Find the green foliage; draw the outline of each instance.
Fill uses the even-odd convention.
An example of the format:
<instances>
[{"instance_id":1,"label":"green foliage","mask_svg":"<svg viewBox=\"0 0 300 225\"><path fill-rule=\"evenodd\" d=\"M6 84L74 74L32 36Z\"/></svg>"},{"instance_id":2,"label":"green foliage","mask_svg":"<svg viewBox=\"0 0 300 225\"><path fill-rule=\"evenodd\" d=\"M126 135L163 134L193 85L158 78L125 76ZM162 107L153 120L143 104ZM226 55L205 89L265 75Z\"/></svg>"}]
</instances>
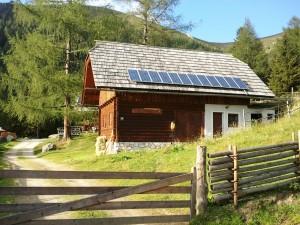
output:
<instances>
[{"instance_id":1,"label":"green foliage","mask_svg":"<svg viewBox=\"0 0 300 225\"><path fill-rule=\"evenodd\" d=\"M237 32L237 36L235 41L230 51L234 56L249 65L250 68L253 69L256 74L265 82L266 82L269 75L268 55L266 53L262 43L257 37L254 29L251 24L249 19L246 19L244 26L239 28Z\"/></svg>"},{"instance_id":2,"label":"green foliage","mask_svg":"<svg viewBox=\"0 0 300 225\"><path fill-rule=\"evenodd\" d=\"M155 43L159 42L164 39L164 36L169 34L170 30L185 31L191 29L193 25L191 23L187 24L182 23L180 15L174 15L174 9L180 2L180 0L117 0L122 2L133 3L137 6L136 10L132 12L132 14L142 19L137 21L138 25L143 32L141 33L142 43L145 44L155 45Z\"/></svg>"},{"instance_id":3,"label":"green foliage","mask_svg":"<svg viewBox=\"0 0 300 225\"><path fill-rule=\"evenodd\" d=\"M124 161L131 159L132 159L132 157L128 155L116 155L112 157L111 158L111 162L113 163L117 162Z\"/></svg>"},{"instance_id":4,"label":"green foliage","mask_svg":"<svg viewBox=\"0 0 300 225\"><path fill-rule=\"evenodd\" d=\"M190 222L190 225L218 225L216 224L225 225L243 225L244 223L242 219L242 215L236 210L235 210L233 206L224 206L212 205L210 206L209 206L206 212L198 216Z\"/></svg>"},{"instance_id":5,"label":"green foliage","mask_svg":"<svg viewBox=\"0 0 300 225\"><path fill-rule=\"evenodd\" d=\"M293 17L289 23L289 27L285 29L283 34L282 39L278 40L273 50L272 50L270 59L271 71L269 82L270 87L275 94L280 95L286 92L291 91L292 86L296 92L300 90L300 21L298 17Z\"/></svg>"},{"instance_id":6,"label":"green foliage","mask_svg":"<svg viewBox=\"0 0 300 225\"><path fill-rule=\"evenodd\" d=\"M295 182L290 184L290 188L295 191L300 191L300 184Z\"/></svg>"},{"instance_id":7,"label":"green foliage","mask_svg":"<svg viewBox=\"0 0 300 225\"><path fill-rule=\"evenodd\" d=\"M64 50L68 39L72 38L72 45L74 49L85 47L81 43L88 42L87 35L87 30L83 29L85 20L85 11L83 5L76 1L74 4L65 4L58 2L50 7L46 7L48 1L34 1L29 4L14 3L14 10L16 21L23 26L24 30L23 35L9 36L9 41L11 48L9 54L4 57L7 73L3 78L2 88L7 89L7 105L6 110L12 115L16 115L19 120L25 120L32 124L38 125L43 124L50 118L54 119L59 118L70 113L69 109L63 111L62 107L66 98L75 99L79 95L81 87L81 70L82 66L72 66L72 76L66 76L64 69L66 57ZM75 52L72 56L72 61L76 65L83 64L80 60L83 56Z\"/></svg>"}]
</instances>

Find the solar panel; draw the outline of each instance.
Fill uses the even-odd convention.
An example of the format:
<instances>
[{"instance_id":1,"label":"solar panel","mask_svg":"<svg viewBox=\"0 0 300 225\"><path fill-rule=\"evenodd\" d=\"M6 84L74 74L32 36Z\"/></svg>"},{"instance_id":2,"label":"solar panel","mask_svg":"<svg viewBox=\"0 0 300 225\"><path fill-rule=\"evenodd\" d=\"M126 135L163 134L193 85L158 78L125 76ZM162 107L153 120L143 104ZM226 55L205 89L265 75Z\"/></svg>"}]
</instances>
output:
<instances>
[{"instance_id":1,"label":"solar panel","mask_svg":"<svg viewBox=\"0 0 300 225\"><path fill-rule=\"evenodd\" d=\"M198 79L196 75L190 74L186 75L189 77L193 85L198 86L202 86L202 84L199 79Z\"/></svg>"},{"instance_id":2,"label":"solar panel","mask_svg":"<svg viewBox=\"0 0 300 225\"><path fill-rule=\"evenodd\" d=\"M141 81L146 82L151 82L151 79L147 71L145 70L138 70L139 74L141 78Z\"/></svg>"},{"instance_id":3,"label":"solar panel","mask_svg":"<svg viewBox=\"0 0 300 225\"><path fill-rule=\"evenodd\" d=\"M159 72L153 71L148 71L150 77L152 81L152 82L157 83L162 83L162 81L158 73Z\"/></svg>"},{"instance_id":4,"label":"solar panel","mask_svg":"<svg viewBox=\"0 0 300 225\"><path fill-rule=\"evenodd\" d=\"M159 74L161 78L163 83L169 84L173 84L173 83L169 76L167 72L159 72Z\"/></svg>"},{"instance_id":5,"label":"solar panel","mask_svg":"<svg viewBox=\"0 0 300 225\"><path fill-rule=\"evenodd\" d=\"M221 86L216 79L215 76L206 76L209 81L213 87L221 87Z\"/></svg>"},{"instance_id":6,"label":"solar panel","mask_svg":"<svg viewBox=\"0 0 300 225\"><path fill-rule=\"evenodd\" d=\"M207 76L201 75L197 75L197 77L201 82L203 86L212 86L206 77Z\"/></svg>"},{"instance_id":7,"label":"solar panel","mask_svg":"<svg viewBox=\"0 0 300 225\"><path fill-rule=\"evenodd\" d=\"M134 81L141 81L141 80L137 71L137 70L128 69L128 73L131 80Z\"/></svg>"},{"instance_id":8,"label":"solar panel","mask_svg":"<svg viewBox=\"0 0 300 225\"><path fill-rule=\"evenodd\" d=\"M178 74L174 72L168 72L158 71L144 70L128 69L128 74L131 81L151 83L178 85L185 85L205 87L213 87L231 89L237 89L248 90L249 88L244 81L237 77L224 76L204 75L189 74L181 73Z\"/></svg>"},{"instance_id":9,"label":"solar panel","mask_svg":"<svg viewBox=\"0 0 300 225\"><path fill-rule=\"evenodd\" d=\"M192 85L192 83L187 75L188 74L183 74L182 73L178 74L178 75L182 81L183 84L186 85Z\"/></svg>"},{"instance_id":10,"label":"solar panel","mask_svg":"<svg viewBox=\"0 0 300 225\"><path fill-rule=\"evenodd\" d=\"M236 82L240 89L248 89L247 85L239 78L234 78L233 76L233 80Z\"/></svg>"},{"instance_id":11,"label":"solar panel","mask_svg":"<svg viewBox=\"0 0 300 225\"><path fill-rule=\"evenodd\" d=\"M232 88L238 88L239 90L239 87L234 81L232 77L224 77L224 78L230 86Z\"/></svg>"},{"instance_id":12,"label":"solar panel","mask_svg":"<svg viewBox=\"0 0 300 225\"><path fill-rule=\"evenodd\" d=\"M169 73L169 75L171 79L174 84L183 84L177 73Z\"/></svg>"},{"instance_id":13,"label":"solar panel","mask_svg":"<svg viewBox=\"0 0 300 225\"><path fill-rule=\"evenodd\" d=\"M216 80L219 82L222 87L226 88L230 88L230 86L226 81L224 78L224 77L219 76L215 76Z\"/></svg>"}]
</instances>

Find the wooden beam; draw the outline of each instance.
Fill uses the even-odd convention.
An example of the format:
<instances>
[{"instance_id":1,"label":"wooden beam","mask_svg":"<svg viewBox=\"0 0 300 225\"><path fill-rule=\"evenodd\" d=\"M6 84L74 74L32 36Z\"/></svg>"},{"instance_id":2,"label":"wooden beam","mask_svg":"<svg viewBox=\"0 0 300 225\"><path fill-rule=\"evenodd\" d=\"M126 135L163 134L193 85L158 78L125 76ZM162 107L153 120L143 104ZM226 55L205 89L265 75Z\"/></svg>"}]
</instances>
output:
<instances>
[{"instance_id":1,"label":"wooden beam","mask_svg":"<svg viewBox=\"0 0 300 225\"><path fill-rule=\"evenodd\" d=\"M71 211L84 210L106 210L129 209L133 209L166 208L189 208L190 206L190 201L188 200L177 200L173 201L116 201L106 202L102 204L83 208L74 210ZM0 204L0 213L1 213L24 212L46 207L53 206L62 203L28 203L26 204Z\"/></svg>"},{"instance_id":2,"label":"wooden beam","mask_svg":"<svg viewBox=\"0 0 300 225\"><path fill-rule=\"evenodd\" d=\"M31 221L24 223L21 224L23 225L55 225L59 224L68 225L96 225L94 224L101 225L108 225L106 224L113 225L134 224L163 223L167 223L188 222L189 220L189 215L173 215L169 216L149 216L133 217L129 217L107 218L99 218L83 219L73 220L69 219L49 220L37 220Z\"/></svg>"},{"instance_id":3,"label":"wooden beam","mask_svg":"<svg viewBox=\"0 0 300 225\"><path fill-rule=\"evenodd\" d=\"M233 160L234 164L233 171L234 175L233 182L233 193L234 207L237 208L238 202L238 155L237 148L235 145L233 148Z\"/></svg>"},{"instance_id":4,"label":"wooden beam","mask_svg":"<svg viewBox=\"0 0 300 225\"><path fill-rule=\"evenodd\" d=\"M298 145L291 145L287 146L284 146L276 148L268 149L254 152L246 153L239 153L239 159L247 159L256 157L260 156L264 156L270 154L281 153L287 151L294 150L298 150ZM231 160L229 156L228 157L224 157L211 160L209 163L209 165L217 165L231 162Z\"/></svg>"},{"instance_id":5,"label":"wooden beam","mask_svg":"<svg viewBox=\"0 0 300 225\"><path fill-rule=\"evenodd\" d=\"M270 190L276 188L282 187L294 182L299 182L300 180L300 178L294 178L296 179L292 179L282 182L269 185L267 185L255 188L248 189L242 190L240 190L239 195L241 197L246 196L246 195L255 193ZM232 194L223 194L219 195L213 196L213 200L216 202L218 202L230 199L232 198Z\"/></svg>"},{"instance_id":6,"label":"wooden beam","mask_svg":"<svg viewBox=\"0 0 300 225\"><path fill-rule=\"evenodd\" d=\"M297 142L293 141L292 142L288 142L280 144L276 144L264 146L249 148L239 149L239 154L249 152L259 151L262 150L274 148L297 144ZM226 150L224 151L222 151L213 153L209 153L208 156L210 158L214 158L224 156L232 155L232 151Z\"/></svg>"},{"instance_id":7,"label":"wooden beam","mask_svg":"<svg viewBox=\"0 0 300 225\"><path fill-rule=\"evenodd\" d=\"M295 165L295 167L286 170L271 172L267 174L263 174L258 176L241 179L239 179L239 185L246 184L253 182L260 181L258 180L263 180L280 176L284 175L298 171L298 169ZM229 182L222 182L224 183L219 183L211 185L211 189L217 191L215 190L220 190L225 188L229 188L233 186L233 184Z\"/></svg>"},{"instance_id":8,"label":"wooden beam","mask_svg":"<svg viewBox=\"0 0 300 225\"><path fill-rule=\"evenodd\" d=\"M198 146L197 149L196 167L197 175L197 184L196 203L196 211L197 215L204 212L206 209L208 201L207 199L208 191L208 187L206 179L206 147L204 146Z\"/></svg>"},{"instance_id":9,"label":"wooden beam","mask_svg":"<svg viewBox=\"0 0 300 225\"><path fill-rule=\"evenodd\" d=\"M273 167L265 169L261 169L261 170L258 169L254 171L250 171L239 173L239 177L240 179L242 178L251 177L263 174L265 175L266 174L273 172L281 171L298 167L299 166L293 163L291 163L286 165ZM220 176L211 178L211 183L213 183L223 181L231 180L234 178L234 174L229 174L231 175ZM240 167L239 170L240 172ZM295 160L294 158L293 160ZM278 164L279 166L279 163Z\"/></svg>"},{"instance_id":10,"label":"wooden beam","mask_svg":"<svg viewBox=\"0 0 300 225\"><path fill-rule=\"evenodd\" d=\"M190 204L190 219L194 218L196 215L196 206L197 200L196 202L197 188L197 172L196 167L192 167L191 171L193 174L193 180L191 181Z\"/></svg>"},{"instance_id":11,"label":"wooden beam","mask_svg":"<svg viewBox=\"0 0 300 225\"><path fill-rule=\"evenodd\" d=\"M191 173L161 180L151 182L135 186L122 189L107 193L84 198L82 199L72 201L44 208L30 211L0 218L0 225L10 225L24 222L28 221L42 217L55 214L66 211L83 208L89 206L100 204L104 202L123 197L130 195L137 194L175 184L181 183L187 181L192 180L193 176Z\"/></svg>"},{"instance_id":12,"label":"wooden beam","mask_svg":"<svg viewBox=\"0 0 300 225\"><path fill-rule=\"evenodd\" d=\"M114 187L0 187L0 191L1 195L70 195L97 194L101 194L118 190L128 188L128 186L118 186ZM145 192L139 193L140 194L167 194L184 193L189 194L192 188L188 186L169 186Z\"/></svg>"},{"instance_id":13,"label":"wooden beam","mask_svg":"<svg viewBox=\"0 0 300 225\"><path fill-rule=\"evenodd\" d=\"M186 173L181 173L159 172L106 172L84 171L56 171L34 170L0 170L0 178L20 178L55 179L163 179L167 178L182 175Z\"/></svg>"}]
</instances>

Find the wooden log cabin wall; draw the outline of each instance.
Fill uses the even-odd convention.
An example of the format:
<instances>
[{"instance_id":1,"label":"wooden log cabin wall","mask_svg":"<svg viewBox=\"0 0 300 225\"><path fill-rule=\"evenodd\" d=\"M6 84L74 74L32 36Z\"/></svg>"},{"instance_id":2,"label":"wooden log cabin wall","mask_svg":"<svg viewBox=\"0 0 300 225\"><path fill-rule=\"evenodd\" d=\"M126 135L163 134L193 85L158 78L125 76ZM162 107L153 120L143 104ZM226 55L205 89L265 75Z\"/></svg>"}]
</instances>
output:
<instances>
[{"instance_id":1,"label":"wooden log cabin wall","mask_svg":"<svg viewBox=\"0 0 300 225\"><path fill-rule=\"evenodd\" d=\"M114 133L114 140L118 142L172 142L175 140L185 141L194 140L204 135L204 127L205 103L212 104L249 105L249 99L206 96L180 95L165 94L143 93L117 92L118 93L101 91L100 96L100 131L100 135L105 136L108 140ZM176 126L174 134L170 129L170 125L173 120Z\"/></svg>"}]
</instances>

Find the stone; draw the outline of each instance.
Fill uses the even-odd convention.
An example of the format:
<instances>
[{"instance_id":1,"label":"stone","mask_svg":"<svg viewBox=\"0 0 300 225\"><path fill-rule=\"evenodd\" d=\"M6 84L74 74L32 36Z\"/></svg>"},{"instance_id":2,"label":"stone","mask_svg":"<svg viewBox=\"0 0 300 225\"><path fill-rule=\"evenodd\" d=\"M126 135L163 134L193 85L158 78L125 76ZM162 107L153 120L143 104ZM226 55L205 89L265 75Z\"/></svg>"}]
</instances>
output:
<instances>
[{"instance_id":1,"label":"stone","mask_svg":"<svg viewBox=\"0 0 300 225\"><path fill-rule=\"evenodd\" d=\"M42 146L42 151L43 153L51 150L56 150L56 145L53 143L49 143L47 144Z\"/></svg>"},{"instance_id":2,"label":"stone","mask_svg":"<svg viewBox=\"0 0 300 225\"><path fill-rule=\"evenodd\" d=\"M105 155L106 153L106 137L104 136L98 136L96 140L95 146L96 148L96 156Z\"/></svg>"},{"instance_id":3,"label":"stone","mask_svg":"<svg viewBox=\"0 0 300 225\"><path fill-rule=\"evenodd\" d=\"M51 134L53 135L49 135L48 138L50 139L54 139L59 138L59 134Z\"/></svg>"},{"instance_id":4,"label":"stone","mask_svg":"<svg viewBox=\"0 0 300 225\"><path fill-rule=\"evenodd\" d=\"M15 139L14 138L13 136L9 134L6 138L7 141L10 142Z\"/></svg>"}]
</instances>

